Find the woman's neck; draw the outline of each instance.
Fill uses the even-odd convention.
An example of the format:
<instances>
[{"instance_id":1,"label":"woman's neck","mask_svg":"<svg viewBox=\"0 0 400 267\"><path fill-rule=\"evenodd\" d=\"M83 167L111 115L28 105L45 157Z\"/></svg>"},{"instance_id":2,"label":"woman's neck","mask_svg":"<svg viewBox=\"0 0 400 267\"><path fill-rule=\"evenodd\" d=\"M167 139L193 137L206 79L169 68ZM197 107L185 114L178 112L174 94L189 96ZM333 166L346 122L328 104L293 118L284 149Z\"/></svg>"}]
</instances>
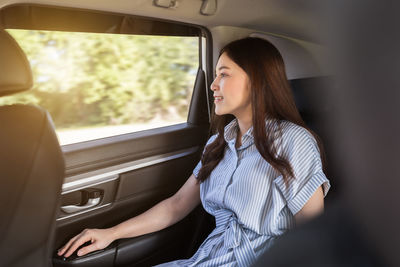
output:
<instances>
[{"instance_id":1,"label":"woman's neck","mask_svg":"<svg viewBox=\"0 0 400 267\"><path fill-rule=\"evenodd\" d=\"M241 137L242 136L249 130L252 125L252 119L250 118L246 120L241 119L237 119L238 121L239 130L238 133Z\"/></svg>"},{"instance_id":2,"label":"woman's neck","mask_svg":"<svg viewBox=\"0 0 400 267\"><path fill-rule=\"evenodd\" d=\"M249 130L252 125L252 121L251 117L250 119L248 118L244 120L245 119L241 119L237 118L238 122L239 129L238 130L236 142L236 146L237 148L241 146L241 137Z\"/></svg>"}]
</instances>

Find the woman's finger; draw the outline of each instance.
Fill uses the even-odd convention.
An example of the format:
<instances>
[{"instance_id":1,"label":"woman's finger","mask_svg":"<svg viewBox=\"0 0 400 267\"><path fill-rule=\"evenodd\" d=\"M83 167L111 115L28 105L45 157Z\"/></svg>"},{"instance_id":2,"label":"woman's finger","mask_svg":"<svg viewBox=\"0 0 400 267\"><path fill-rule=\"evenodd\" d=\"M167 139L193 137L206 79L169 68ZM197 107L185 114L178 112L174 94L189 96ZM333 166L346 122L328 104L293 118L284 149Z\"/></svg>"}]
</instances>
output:
<instances>
[{"instance_id":1,"label":"woman's finger","mask_svg":"<svg viewBox=\"0 0 400 267\"><path fill-rule=\"evenodd\" d=\"M91 236L87 233L83 233L80 237L75 240L70 247L63 256L68 257L73 254L76 249L88 241L92 240L91 239Z\"/></svg>"},{"instance_id":2,"label":"woman's finger","mask_svg":"<svg viewBox=\"0 0 400 267\"><path fill-rule=\"evenodd\" d=\"M96 250L98 250L98 248L96 244L97 243L91 243L93 244L84 247L79 250L78 249L77 255L79 256L83 256L87 254Z\"/></svg>"},{"instance_id":3,"label":"woman's finger","mask_svg":"<svg viewBox=\"0 0 400 267\"><path fill-rule=\"evenodd\" d=\"M63 247L58 250L58 255L61 256L64 254L67 249L71 246L73 242L76 242L74 241L82 235L80 234L77 235L69 240Z\"/></svg>"}]
</instances>

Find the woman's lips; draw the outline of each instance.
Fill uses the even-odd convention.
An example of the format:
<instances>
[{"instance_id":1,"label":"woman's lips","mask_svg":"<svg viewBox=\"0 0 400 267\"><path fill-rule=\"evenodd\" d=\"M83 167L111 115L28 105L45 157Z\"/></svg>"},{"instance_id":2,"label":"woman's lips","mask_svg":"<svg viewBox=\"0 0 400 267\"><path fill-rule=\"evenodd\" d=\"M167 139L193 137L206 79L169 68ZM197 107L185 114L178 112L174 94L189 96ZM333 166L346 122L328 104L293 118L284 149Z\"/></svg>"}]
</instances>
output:
<instances>
[{"instance_id":1,"label":"woman's lips","mask_svg":"<svg viewBox=\"0 0 400 267\"><path fill-rule=\"evenodd\" d=\"M217 103L222 101L223 99L223 97L221 96L214 96L214 103Z\"/></svg>"}]
</instances>

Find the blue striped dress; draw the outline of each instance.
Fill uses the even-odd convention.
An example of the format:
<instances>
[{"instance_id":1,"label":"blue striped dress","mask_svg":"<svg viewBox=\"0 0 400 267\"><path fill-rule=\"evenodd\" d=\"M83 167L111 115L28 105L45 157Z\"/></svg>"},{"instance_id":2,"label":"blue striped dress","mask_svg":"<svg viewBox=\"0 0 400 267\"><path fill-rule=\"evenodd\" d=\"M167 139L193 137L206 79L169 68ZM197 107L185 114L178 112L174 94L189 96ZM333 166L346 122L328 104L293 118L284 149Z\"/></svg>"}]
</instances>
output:
<instances>
[{"instance_id":1,"label":"blue striped dress","mask_svg":"<svg viewBox=\"0 0 400 267\"><path fill-rule=\"evenodd\" d=\"M294 215L299 212L318 187L322 186L325 197L331 185L322 170L322 165L318 147L313 135L302 127L287 121L281 121L282 136L274 141L277 145L277 153L290 161L296 179L291 179L287 187L282 177L270 164L263 159L256 148L251 128L242 137L242 144L240 148L235 147L238 125L238 121L235 119L225 127L224 137L227 142L224 157L212 172L209 178L200 184L200 195L202 204L205 210L216 218L216 227L204 241L197 251L191 258L165 263L157 266L249 266L266 250L271 246L276 238L295 226ZM201 166L200 161L192 173L197 177ZM216 138L216 134L208 140L207 144L211 143ZM266 124L273 123L276 127L277 123L267 119Z\"/></svg>"}]
</instances>

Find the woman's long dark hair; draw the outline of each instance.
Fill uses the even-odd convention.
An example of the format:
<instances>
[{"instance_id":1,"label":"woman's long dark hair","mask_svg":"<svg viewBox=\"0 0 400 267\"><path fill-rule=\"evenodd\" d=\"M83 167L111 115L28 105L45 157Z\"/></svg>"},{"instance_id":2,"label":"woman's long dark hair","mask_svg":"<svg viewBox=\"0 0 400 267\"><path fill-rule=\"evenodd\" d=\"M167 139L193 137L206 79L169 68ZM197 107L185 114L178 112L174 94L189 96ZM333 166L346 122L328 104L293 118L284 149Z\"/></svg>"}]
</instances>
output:
<instances>
[{"instance_id":1,"label":"woman's long dark hair","mask_svg":"<svg viewBox=\"0 0 400 267\"><path fill-rule=\"evenodd\" d=\"M276 170L282 175L287 186L289 179L294 178L293 170L287 159L277 155L277 148L274 144L274 140L278 137L274 132L274 123L266 125L265 120L270 119L277 123L279 129L278 134L281 134L281 128L280 124L282 120L289 121L307 129L315 138L318 144L323 164L324 165L325 158L322 144L318 136L306 126L297 109L285 71L284 62L279 52L272 44L265 40L258 38L253 38L249 37L231 42L221 50L219 56L224 53L240 67L245 71L249 78L251 87L252 119L254 140L256 147L263 158ZM202 182L207 179L212 171L218 164L223 157L226 143L224 137L224 128L232 119L233 115L225 115L219 116L214 113L211 125L212 131L218 133L217 138L211 143L206 148L201 159L202 167L198 175L198 180Z\"/></svg>"}]
</instances>

